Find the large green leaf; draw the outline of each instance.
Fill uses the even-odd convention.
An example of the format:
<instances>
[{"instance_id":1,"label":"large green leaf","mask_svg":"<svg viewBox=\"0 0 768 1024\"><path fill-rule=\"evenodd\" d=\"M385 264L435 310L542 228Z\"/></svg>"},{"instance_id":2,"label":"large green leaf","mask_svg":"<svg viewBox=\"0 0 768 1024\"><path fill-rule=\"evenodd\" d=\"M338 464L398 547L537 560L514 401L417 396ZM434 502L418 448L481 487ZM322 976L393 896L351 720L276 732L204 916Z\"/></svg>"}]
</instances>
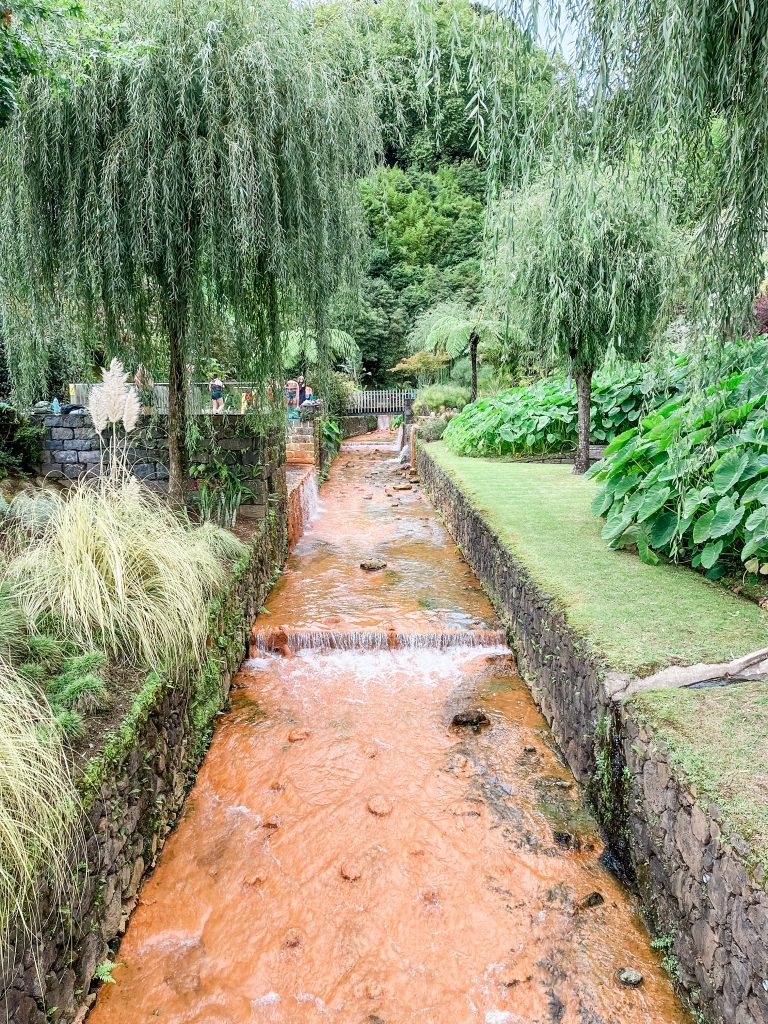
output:
<instances>
[{"instance_id":1,"label":"large green leaf","mask_svg":"<svg viewBox=\"0 0 768 1024\"><path fill-rule=\"evenodd\" d=\"M768 479L762 478L749 486L743 494L741 499L743 504L749 504L755 501L762 505L768 505Z\"/></svg>"},{"instance_id":2,"label":"large green leaf","mask_svg":"<svg viewBox=\"0 0 768 1024\"><path fill-rule=\"evenodd\" d=\"M718 503L713 520L711 524L709 536L713 539L725 536L733 532L740 523L746 510L741 506L736 507L730 495Z\"/></svg>"},{"instance_id":3,"label":"large green leaf","mask_svg":"<svg viewBox=\"0 0 768 1024\"><path fill-rule=\"evenodd\" d=\"M724 544L722 540L710 541L704 548L701 553L700 563L703 568L710 569L718 560L722 552Z\"/></svg>"},{"instance_id":4,"label":"large green leaf","mask_svg":"<svg viewBox=\"0 0 768 1024\"><path fill-rule=\"evenodd\" d=\"M748 457L746 453L730 451L721 457L715 464L713 468L713 484L717 493L722 495L733 488L739 481L747 465Z\"/></svg>"},{"instance_id":5,"label":"large green leaf","mask_svg":"<svg viewBox=\"0 0 768 1024\"><path fill-rule=\"evenodd\" d=\"M621 513L608 519L601 533L602 538L607 541L613 541L619 539L630 524L632 519L631 515L625 513Z\"/></svg>"},{"instance_id":6,"label":"large green leaf","mask_svg":"<svg viewBox=\"0 0 768 1024\"><path fill-rule=\"evenodd\" d=\"M637 515L637 522L642 523L661 508L665 504L671 493L671 488L665 485L657 484L652 487L646 492L640 508Z\"/></svg>"},{"instance_id":7,"label":"large green leaf","mask_svg":"<svg viewBox=\"0 0 768 1024\"><path fill-rule=\"evenodd\" d=\"M668 511L661 511L653 520L648 523L648 529L650 541L654 548L661 549L667 546L674 535L678 525L678 517L674 512Z\"/></svg>"},{"instance_id":8,"label":"large green leaf","mask_svg":"<svg viewBox=\"0 0 768 1024\"><path fill-rule=\"evenodd\" d=\"M695 544L700 544L708 540L710 536L711 526L715 516L715 509L711 509L696 520L693 531L693 540Z\"/></svg>"}]
</instances>

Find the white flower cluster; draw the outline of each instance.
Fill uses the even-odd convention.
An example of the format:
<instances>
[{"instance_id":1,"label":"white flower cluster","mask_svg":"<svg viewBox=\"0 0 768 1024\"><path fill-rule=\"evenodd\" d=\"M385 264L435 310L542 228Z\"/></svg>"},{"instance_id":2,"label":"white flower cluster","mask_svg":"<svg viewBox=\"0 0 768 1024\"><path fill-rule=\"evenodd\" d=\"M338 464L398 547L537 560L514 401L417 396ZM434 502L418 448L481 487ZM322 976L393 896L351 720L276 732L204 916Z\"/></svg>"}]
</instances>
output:
<instances>
[{"instance_id":1,"label":"white flower cluster","mask_svg":"<svg viewBox=\"0 0 768 1024\"><path fill-rule=\"evenodd\" d=\"M94 386L91 391L88 403L88 409L96 429L101 434L109 424L122 423L126 432L130 432L137 424L141 410L138 394L135 388L130 385L128 375L119 359L113 359L108 369L102 369L102 382Z\"/></svg>"}]
</instances>

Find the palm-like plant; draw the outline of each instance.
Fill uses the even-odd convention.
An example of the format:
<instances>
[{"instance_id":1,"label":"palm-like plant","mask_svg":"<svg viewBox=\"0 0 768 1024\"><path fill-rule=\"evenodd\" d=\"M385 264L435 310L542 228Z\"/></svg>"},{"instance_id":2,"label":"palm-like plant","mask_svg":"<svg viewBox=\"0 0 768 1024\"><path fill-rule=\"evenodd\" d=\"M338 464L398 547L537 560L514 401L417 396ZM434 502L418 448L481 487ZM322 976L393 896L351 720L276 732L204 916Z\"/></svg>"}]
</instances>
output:
<instances>
[{"instance_id":1,"label":"palm-like plant","mask_svg":"<svg viewBox=\"0 0 768 1024\"><path fill-rule=\"evenodd\" d=\"M289 370L298 366L306 368L315 368L322 365L337 365L341 363L348 365L354 365L359 361L360 355L359 349L353 337L347 332L337 329L329 329L321 333L310 328L302 328L284 331L281 336L283 369Z\"/></svg>"},{"instance_id":2,"label":"palm-like plant","mask_svg":"<svg viewBox=\"0 0 768 1024\"><path fill-rule=\"evenodd\" d=\"M445 301L437 304L424 312L417 320L409 336L409 343L414 351L424 350L434 353L445 353L452 361L468 353L471 365L471 401L477 400L477 375L478 351L481 344L497 344L504 335L504 325L500 320L487 316L482 307L471 307L462 302Z\"/></svg>"}]
</instances>

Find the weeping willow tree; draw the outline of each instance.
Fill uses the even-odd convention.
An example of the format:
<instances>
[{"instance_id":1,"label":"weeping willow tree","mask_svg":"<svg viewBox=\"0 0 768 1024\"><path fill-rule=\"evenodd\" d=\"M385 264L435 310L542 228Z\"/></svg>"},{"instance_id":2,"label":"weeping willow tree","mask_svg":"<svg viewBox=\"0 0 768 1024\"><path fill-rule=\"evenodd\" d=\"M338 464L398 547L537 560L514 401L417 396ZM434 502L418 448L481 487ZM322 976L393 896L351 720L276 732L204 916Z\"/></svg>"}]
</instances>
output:
<instances>
[{"instance_id":1,"label":"weeping willow tree","mask_svg":"<svg viewBox=\"0 0 768 1024\"><path fill-rule=\"evenodd\" d=\"M768 4L746 0L514 0L498 0L487 6L496 17L478 17L471 27L473 58L468 66L470 99L466 115L475 121L477 153L487 154L492 190L514 181L533 180L544 162L551 162L575 181L588 153L594 165L633 153L642 154L647 191L666 196L682 167L690 178L696 215L692 298L696 312L707 324L729 332L741 327L764 272L762 256L768 246L768 109L765 101L768 60ZM524 120L532 72L526 56L540 39L548 50L565 50L573 71L534 122ZM439 0L413 0L410 9L420 50L420 80L425 97L435 93L441 41L428 29ZM464 26L457 21L452 53L465 46ZM703 197L695 178L709 178ZM554 115L558 127L554 133L548 129Z\"/></svg>"},{"instance_id":2,"label":"weeping willow tree","mask_svg":"<svg viewBox=\"0 0 768 1024\"><path fill-rule=\"evenodd\" d=\"M646 355L656 333L663 325L674 275L675 240L660 210L648 199L633 173L588 167L575 176L543 179L501 206L497 216L503 221L511 216L509 205L514 202L514 215L502 235L506 240L499 252L496 302L506 308L528 343L545 357L557 356L575 378L578 400L578 445L574 471L581 474L589 468L591 380L609 352L632 361Z\"/></svg>"},{"instance_id":3,"label":"weeping willow tree","mask_svg":"<svg viewBox=\"0 0 768 1024\"><path fill-rule=\"evenodd\" d=\"M504 336L504 327L501 321L486 316L482 308L469 307L466 303L445 301L437 304L423 313L417 320L409 336L410 345L414 351L424 350L436 354L443 353L453 361L468 353L470 359L471 375L471 401L477 401L477 380L478 352L480 345L497 343Z\"/></svg>"},{"instance_id":4,"label":"weeping willow tree","mask_svg":"<svg viewBox=\"0 0 768 1024\"><path fill-rule=\"evenodd\" d=\"M371 167L377 143L373 77L358 72L346 35L342 67L332 28L315 29L312 12L277 0L137 0L119 11L114 48L109 55L83 52L66 89L36 80L26 91L22 108L1 143L0 267L11 369L18 392L28 396L50 357L51 323L61 328L73 351L97 351L102 359L129 351L137 362L167 369L169 388L169 455L171 496L180 499L186 474L186 389L189 366L210 349L211 337L226 323L242 369L255 381L277 379L281 369L280 316L299 317L312 324L322 345L328 300L359 266L355 180Z\"/></svg>"}]
</instances>

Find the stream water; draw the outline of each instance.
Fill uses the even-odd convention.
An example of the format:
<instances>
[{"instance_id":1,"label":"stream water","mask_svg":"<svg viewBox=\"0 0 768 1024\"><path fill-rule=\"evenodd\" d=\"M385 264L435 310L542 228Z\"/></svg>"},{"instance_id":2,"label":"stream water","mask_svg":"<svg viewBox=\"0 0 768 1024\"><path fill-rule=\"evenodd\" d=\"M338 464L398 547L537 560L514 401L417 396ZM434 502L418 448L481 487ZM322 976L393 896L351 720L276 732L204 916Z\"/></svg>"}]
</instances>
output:
<instances>
[{"instance_id":1,"label":"stream water","mask_svg":"<svg viewBox=\"0 0 768 1024\"><path fill-rule=\"evenodd\" d=\"M346 445L321 494L321 511L298 544L256 627L252 659L245 663L182 817L147 882L119 952L114 985L103 985L90 1024L136 1024L156 1019L174 1024L268 1024L669 1024L685 1020L627 891L600 864L601 840L499 633L493 611L419 488L402 492L392 452L372 445ZM451 725L454 713L468 708L483 710L491 723L477 733ZM624 966L642 972L643 984L629 989L615 975ZM288 640L293 656L271 653L267 634ZM388 562L385 569L365 573L359 562L372 554Z\"/></svg>"}]
</instances>

